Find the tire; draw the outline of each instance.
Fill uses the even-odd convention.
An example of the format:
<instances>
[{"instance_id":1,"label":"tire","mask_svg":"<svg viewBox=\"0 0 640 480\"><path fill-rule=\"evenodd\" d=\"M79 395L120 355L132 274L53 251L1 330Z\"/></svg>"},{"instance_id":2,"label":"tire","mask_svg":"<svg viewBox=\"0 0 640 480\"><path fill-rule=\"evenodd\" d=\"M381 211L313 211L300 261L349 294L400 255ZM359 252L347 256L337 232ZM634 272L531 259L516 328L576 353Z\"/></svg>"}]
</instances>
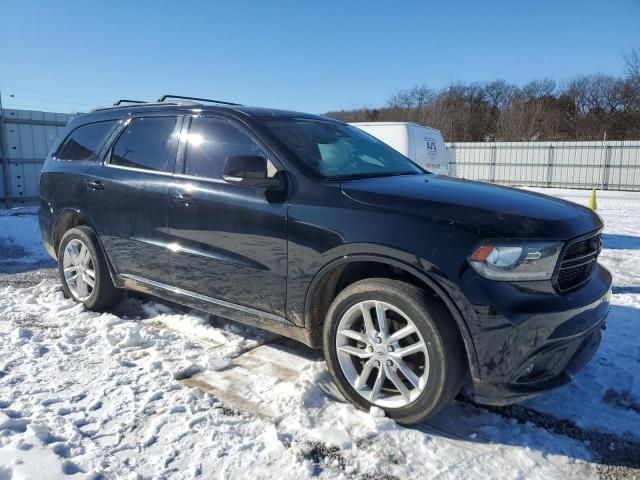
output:
<instances>
[{"instance_id":1,"label":"tire","mask_svg":"<svg viewBox=\"0 0 640 480\"><path fill-rule=\"evenodd\" d=\"M112 281L105 258L95 234L92 229L86 226L79 226L66 231L62 238L58 250L58 268L63 290L65 296L85 305L89 310L102 310L116 304L122 299L123 290L116 288ZM81 286L86 283L86 289ZM93 281L93 286L89 285Z\"/></svg>"},{"instance_id":2,"label":"tire","mask_svg":"<svg viewBox=\"0 0 640 480\"><path fill-rule=\"evenodd\" d=\"M333 301L326 316L323 333L323 350L330 374L344 396L360 409L368 410L374 405L383 409L387 415L402 424L416 424L436 413L457 395L465 379L467 371L464 349L457 327L446 308L438 299L428 296L415 286L396 280L376 278L356 282L344 289ZM372 321L369 325L377 328L379 335L370 336L369 331L376 332L365 327L365 312L369 312ZM386 332L381 331L378 322L380 307L388 327Z\"/></svg>"}]
</instances>

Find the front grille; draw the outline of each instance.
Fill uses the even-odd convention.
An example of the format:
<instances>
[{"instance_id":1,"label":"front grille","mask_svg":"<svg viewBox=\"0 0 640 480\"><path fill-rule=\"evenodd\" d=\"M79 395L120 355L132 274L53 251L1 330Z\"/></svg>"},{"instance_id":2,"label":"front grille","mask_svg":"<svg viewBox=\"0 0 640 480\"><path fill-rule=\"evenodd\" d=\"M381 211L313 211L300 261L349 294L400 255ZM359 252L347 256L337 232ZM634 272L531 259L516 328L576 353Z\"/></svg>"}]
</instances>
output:
<instances>
[{"instance_id":1,"label":"front grille","mask_svg":"<svg viewBox=\"0 0 640 480\"><path fill-rule=\"evenodd\" d=\"M557 281L559 290L564 291L574 288L582 284L588 280L594 270L601 247L601 239L599 233L586 238L576 241L570 244L566 249L563 256L558 274Z\"/></svg>"}]
</instances>

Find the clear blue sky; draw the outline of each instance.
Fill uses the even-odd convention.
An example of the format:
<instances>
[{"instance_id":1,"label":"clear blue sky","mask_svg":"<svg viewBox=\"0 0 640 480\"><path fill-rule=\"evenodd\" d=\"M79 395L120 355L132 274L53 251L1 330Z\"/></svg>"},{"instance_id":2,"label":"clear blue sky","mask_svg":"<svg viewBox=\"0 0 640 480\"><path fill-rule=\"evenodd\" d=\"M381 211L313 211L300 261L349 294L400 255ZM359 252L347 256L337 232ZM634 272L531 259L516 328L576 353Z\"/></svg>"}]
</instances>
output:
<instances>
[{"instance_id":1,"label":"clear blue sky","mask_svg":"<svg viewBox=\"0 0 640 480\"><path fill-rule=\"evenodd\" d=\"M59 1L0 0L0 80L5 106L60 111L79 111L120 98L154 99L163 93L210 97L254 105L278 107L320 113L330 110L382 105L398 90L424 83L437 89L454 81L482 81L500 78L520 84L536 78L550 77L560 82L580 73L622 73L624 53L640 45L640 0L471 1L467 0L439 2L322 0L318 1Z\"/></svg>"}]
</instances>

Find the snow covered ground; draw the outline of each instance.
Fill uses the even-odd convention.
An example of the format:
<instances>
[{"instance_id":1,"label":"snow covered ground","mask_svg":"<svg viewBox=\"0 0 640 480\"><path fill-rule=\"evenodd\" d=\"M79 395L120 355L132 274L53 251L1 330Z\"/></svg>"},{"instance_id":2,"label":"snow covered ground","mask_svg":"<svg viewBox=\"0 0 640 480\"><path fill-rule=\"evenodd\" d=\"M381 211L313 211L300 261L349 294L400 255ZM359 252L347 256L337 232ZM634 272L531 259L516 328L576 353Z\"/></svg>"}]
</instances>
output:
<instances>
[{"instance_id":1,"label":"snow covered ground","mask_svg":"<svg viewBox=\"0 0 640 480\"><path fill-rule=\"evenodd\" d=\"M606 222L602 260L615 274L613 305L604 341L596 357L572 384L516 407L488 409L460 399L432 420L414 428L403 428L376 412L360 412L341 400L333 387L320 354L267 333L150 299L130 298L108 313L96 314L63 298L57 279L47 278L26 288L11 278L52 266L41 248L33 209L0 211L0 360L0 479L111 478L346 478L369 479L408 478L634 478L640 478L640 216L640 193L600 192L598 211ZM586 204L589 191L543 190L547 193Z\"/></svg>"}]
</instances>

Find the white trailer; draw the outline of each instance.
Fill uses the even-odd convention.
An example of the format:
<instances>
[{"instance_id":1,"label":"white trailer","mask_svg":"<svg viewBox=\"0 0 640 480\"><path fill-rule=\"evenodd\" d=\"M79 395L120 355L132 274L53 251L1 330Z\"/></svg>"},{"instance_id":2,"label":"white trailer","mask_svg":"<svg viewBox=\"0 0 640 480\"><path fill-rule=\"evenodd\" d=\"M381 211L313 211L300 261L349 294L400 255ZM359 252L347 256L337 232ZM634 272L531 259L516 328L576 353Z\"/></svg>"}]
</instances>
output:
<instances>
[{"instance_id":1,"label":"white trailer","mask_svg":"<svg viewBox=\"0 0 640 480\"><path fill-rule=\"evenodd\" d=\"M449 175L449 159L441 132L433 128L409 122L359 122L350 124L375 137L390 146L430 172Z\"/></svg>"}]
</instances>

